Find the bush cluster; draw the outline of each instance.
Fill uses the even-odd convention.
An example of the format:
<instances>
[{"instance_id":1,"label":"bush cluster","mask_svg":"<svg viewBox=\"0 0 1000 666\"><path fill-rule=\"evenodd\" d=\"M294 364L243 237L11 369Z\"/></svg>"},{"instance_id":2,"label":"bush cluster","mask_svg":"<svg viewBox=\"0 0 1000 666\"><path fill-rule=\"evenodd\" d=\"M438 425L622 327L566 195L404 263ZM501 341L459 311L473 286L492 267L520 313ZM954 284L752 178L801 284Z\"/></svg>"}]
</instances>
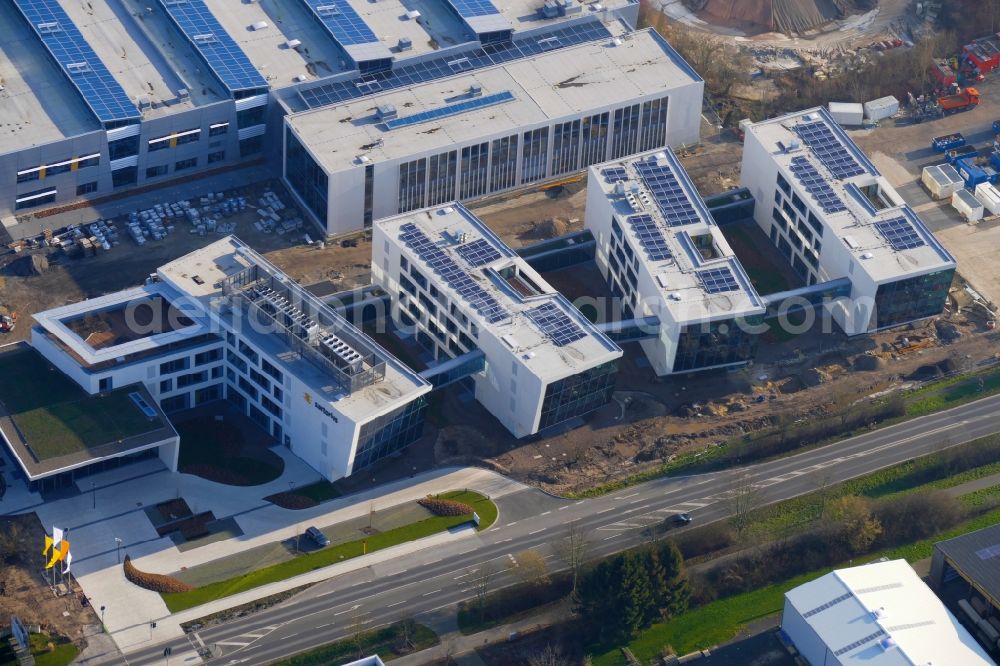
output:
<instances>
[{"instance_id":1,"label":"bush cluster","mask_svg":"<svg viewBox=\"0 0 1000 666\"><path fill-rule=\"evenodd\" d=\"M418 504L426 508L436 515L441 516L459 516L472 514L474 510L472 506L461 502L428 496L428 497L418 500Z\"/></svg>"},{"instance_id":2,"label":"bush cluster","mask_svg":"<svg viewBox=\"0 0 1000 666\"><path fill-rule=\"evenodd\" d=\"M190 585L170 576L143 572L135 568L131 561L130 556L126 555L123 565L124 572L126 579L138 586L152 591L169 593L186 592L193 589Z\"/></svg>"},{"instance_id":3,"label":"bush cluster","mask_svg":"<svg viewBox=\"0 0 1000 666\"><path fill-rule=\"evenodd\" d=\"M299 510L314 507L318 504L315 500L309 497L291 492L281 492L265 497L264 499L284 509Z\"/></svg>"}]
</instances>

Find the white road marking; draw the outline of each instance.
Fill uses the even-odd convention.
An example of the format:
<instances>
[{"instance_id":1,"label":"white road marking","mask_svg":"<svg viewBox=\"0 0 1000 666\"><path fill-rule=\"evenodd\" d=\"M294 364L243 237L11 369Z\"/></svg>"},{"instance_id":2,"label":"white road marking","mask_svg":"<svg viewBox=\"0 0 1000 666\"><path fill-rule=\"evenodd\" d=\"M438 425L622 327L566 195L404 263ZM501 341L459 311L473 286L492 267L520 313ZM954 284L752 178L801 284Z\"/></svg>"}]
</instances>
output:
<instances>
[{"instance_id":1,"label":"white road marking","mask_svg":"<svg viewBox=\"0 0 1000 666\"><path fill-rule=\"evenodd\" d=\"M568 509L570 505L566 505L566 506L559 507L558 511L559 510L563 510Z\"/></svg>"},{"instance_id":2,"label":"white road marking","mask_svg":"<svg viewBox=\"0 0 1000 666\"><path fill-rule=\"evenodd\" d=\"M609 507L609 508L596 512L596 514L594 515L599 515L605 513L615 510L616 507Z\"/></svg>"},{"instance_id":3,"label":"white road marking","mask_svg":"<svg viewBox=\"0 0 1000 666\"><path fill-rule=\"evenodd\" d=\"M614 497L613 499L618 500L628 499L634 497L635 497L640 494L638 492L627 495Z\"/></svg>"},{"instance_id":4,"label":"white road marking","mask_svg":"<svg viewBox=\"0 0 1000 666\"><path fill-rule=\"evenodd\" d=\"M244 647L250 644L250 642L225 641L218 641L213 644L218 645L231 646Z\"/></svg>"},{"instance_id":5,"label":"white road marking","mask_svg":"<svg viewBox=\"0 0 1000 666\"><path fill-rule=\"evenodd\" d=\"M605 541L616 537L620 535L618 534L615 534L611 535L601 540L604 541Z\"/></svg>"},{"instance_id":6,"label":"white road marking","mask_svg":"<svg viewBox=\"0 0 1000 666\"><path fill-rule=\"evenodd\" d=\"M193 633L195 639L202 647L206 647L206 646L203 640L197 632Z\"/></svg>"},{"instance_id":7,"label":"white road marking","mask_svg":"<svg viewBox=\"0 0 1000 666\"><path fill-rule=\"evenodd\" d=\"M541 516L545 516L551 514L551 511L547 511L541 514L539 515Z\"/></svg>"},{"instance_id":8,"label":"white road marking","mask_svg":"<svg viewBox=\"0 0 1000 666\"><path fill-rule=\"evenodd\" d=\"M403 604L407 602L407 600L405 600L403 601L397 602L392 604L388 604L387 607L394 607Z\"/></svg>"},{"instance_id":9,"label":"white road marking","mask_svg":"<svg viewBox=\"0 0 1000 666\"><path fill-rule=\"evenodd\" d=\"M542 528L528 533L529 537L531 535L533 535L546 531L546 528Z\"/></svg>"},{"instance_id":10,"label":"white road marking","mask_svg":"<svg viewBox=\"0 0 1000 666\"><path fill-rule=\"evenodd\" d=\"M422 594L422 596L430 596L441 592L441 588L433 591Z\"/></svg>"},{"instance_id":11,"label":"white road marking","mask_svg":"<svg viewBox=\"0 0 1000 666\"><path fill-rule=\"evenodd\" d=\"M513 521L515 522L508 523L505 527L511 527L517 524L517 521Z\"/></svg>"}]
</instances>

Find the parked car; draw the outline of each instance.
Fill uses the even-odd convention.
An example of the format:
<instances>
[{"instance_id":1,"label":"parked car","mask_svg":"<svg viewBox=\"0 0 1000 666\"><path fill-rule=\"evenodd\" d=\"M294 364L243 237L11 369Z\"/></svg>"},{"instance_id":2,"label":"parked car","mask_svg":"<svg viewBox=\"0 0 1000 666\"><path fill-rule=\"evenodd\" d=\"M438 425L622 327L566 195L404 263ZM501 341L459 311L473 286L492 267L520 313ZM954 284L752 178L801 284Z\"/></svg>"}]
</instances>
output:
<instances>
[{"instance_id":1,"label":"parked car","mask_svg":"<svg viewBox=\"0 0 1000 666\"><path fill-rule=\"evenodd\" d=\"M329 545L330 541L326 535L321 532L318 528L312 526L306 529L305 535L319 547L325 547Z\"/></svg>"},{"instance_id":2,"label":"parked car","mask_svg":"<svg viewBox=\"0 0 1000 666\"><path fill-rule=\"evenodd\" d=\"M691 515L687 513L681 513L673 515L672 520L673 524L677 526L682 526L687 525L691 523L692 519Z\"/></svg>"}]
</instances>

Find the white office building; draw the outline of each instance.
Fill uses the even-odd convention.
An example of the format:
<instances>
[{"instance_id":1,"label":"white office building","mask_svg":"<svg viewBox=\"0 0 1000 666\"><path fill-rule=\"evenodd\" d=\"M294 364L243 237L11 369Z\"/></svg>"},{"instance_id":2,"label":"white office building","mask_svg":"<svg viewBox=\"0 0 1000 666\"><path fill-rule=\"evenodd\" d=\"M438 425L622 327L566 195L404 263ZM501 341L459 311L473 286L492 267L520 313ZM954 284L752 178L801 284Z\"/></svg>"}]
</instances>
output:
<instances>
[{"instance_id":1,"label":"white office building","mask_svg":"<svg viewBox=\"0 0 1000 666\"><path fill-rule=\"evenodd\" d=\"M938 666L996 666L994 662L914 571L905 560L892 560L837 570L786 592L780 628L809 666Z\"/></svg>"},{"instance_id":2,"label":"white office building","mask_svg":"<svg viewBox=\"0 0 1000 666\"><path fill-rule=\"evenodd\" d=\"M851 298L834 301L826 307L848 336L877 331L941 313L955 270L956 262L865 155L821 107L747 125L740 180L756 199L755 221L809 286L845 277L851 281Z\"/></svg>"},{"instance_id":3,"label":"white office building","mask_svg":"<svg viewBox=\"0 0 1000 666\"><path fill-rule=\"evenodd\" d=\"M596 261L614 296L621 301L622 318L650 319L657 336L639 341L657 375L744 365L754 357L759 320L766 310L745 272L674 153L667 149L591 167L589 172L585 224L596 238Z\"/></svg>"},{"instance_id":4,"label":"white office building","mask_svg":"<svg viewBox=\"0 0 1000 666\"><path fill-rule=\"evenodd\" d=\"M224 398L329 480L340 478L408 445L420 436L430 384L232 235L160 267L151 282L143 286L36 314L31 343L45 358L92 394L141 381L166 414Z\"/></svg>"},{"instance_id":5,"label":"white office building","mask_svg":"<svg viewBox=\"0 0 1000 666\"><path fill-rule=\"evenodd\" d=\"M369 227L373 220L455 200L468 200L570 174L595 163L669 145L697 143L704 82L654 30L631 31L622 23L592 24L593 40L561 48L561 38L538 38L522 53L516 48L439 58L422 70L415 68L404 81L401 74L371 83L384 91L357 99L356 88L338 84L313 89L301 96L323 107L289 115L285 119L283 177L292 192L329 236Z\"/></svg>"},{"instance_id":6,"label":"white office building","mask_svg":"<svg viewBox=\"0 0 1000 666\"><path fill-rule=\"evenodd\" d=\"M405 329L411 329L440 363L479 349L486 360L482 371L473 375L476 399L519 439L579 417L607 403L613 391L620 349L592 325L578 310L461 204L441 205L377 221L373 230L373 280L392 297L394 318Z\"/></svg>"}]
</instances>

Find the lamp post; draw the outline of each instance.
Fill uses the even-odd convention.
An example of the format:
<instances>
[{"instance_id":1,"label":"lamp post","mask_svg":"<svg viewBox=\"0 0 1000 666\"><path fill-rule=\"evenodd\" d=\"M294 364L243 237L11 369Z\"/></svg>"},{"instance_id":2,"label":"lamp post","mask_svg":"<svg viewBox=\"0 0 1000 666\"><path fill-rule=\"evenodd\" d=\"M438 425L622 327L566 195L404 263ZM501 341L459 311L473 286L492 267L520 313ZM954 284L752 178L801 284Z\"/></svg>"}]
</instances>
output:
<instances>
[{"instance_id":1,"label":"lamp post","mask_svg":"<svg viewBox=\"0 0 1000 666\"><path fill-rule=\"evenodd\" d=\"M93 480L92 483L92 508L96 510L96 484Z\"/></svg>"},{"instance_id":2,"label":"lamp post","mask_svg":"<svg viewBox=\"0 0 1000 666\"><path fill-rule=\"evenodd\" d=\"M116 549L116 557L119 564L121 563L120 554L120 550L122 542L120 538L115 537Z\"/></svg>"},{"instance_id":3,"label":"lamp post","mask_svg":"<svg viewBox=\"0 0 1000 666\"><path fill-rule=\"evenodd\" d=\"M100 608L101 615L102 629L106 634L105 616L105 612L106 606L102 605Z\"/></svg>"}]
</instances>

